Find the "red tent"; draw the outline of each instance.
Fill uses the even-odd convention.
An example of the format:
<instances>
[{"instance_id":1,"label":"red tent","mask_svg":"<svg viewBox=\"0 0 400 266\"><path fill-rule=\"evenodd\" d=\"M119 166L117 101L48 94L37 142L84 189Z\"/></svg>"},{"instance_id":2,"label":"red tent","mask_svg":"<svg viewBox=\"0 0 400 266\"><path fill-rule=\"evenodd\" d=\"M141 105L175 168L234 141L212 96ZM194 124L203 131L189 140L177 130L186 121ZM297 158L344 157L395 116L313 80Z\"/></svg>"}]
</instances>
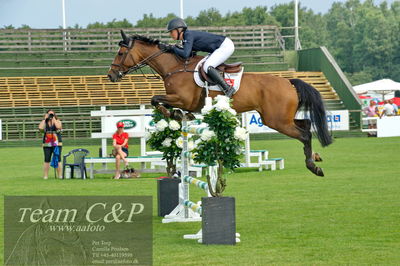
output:
<instances>
[{"instance_id":1,"label":"red tent","mask_svg":"<svg viewBox=\"0 0 400 266\"><path fill-rule=\"evenodd\" d=\"M367 96L359 95L357 96L361 99L372 99L372 97L371 96Z\"/></svg>"},{"instance_id":2,"label":"red tent","mask_svg":"<svg viewBox=\"0 0 400 266\"><path fill-rule=\"evenodd\" d=\"M395 97L390 100L394 100L392 101L398 106L400 106L400 97ZM384 101L380 102L378 104L380 105L384 104Z\"/></svg>"}]
</instances>

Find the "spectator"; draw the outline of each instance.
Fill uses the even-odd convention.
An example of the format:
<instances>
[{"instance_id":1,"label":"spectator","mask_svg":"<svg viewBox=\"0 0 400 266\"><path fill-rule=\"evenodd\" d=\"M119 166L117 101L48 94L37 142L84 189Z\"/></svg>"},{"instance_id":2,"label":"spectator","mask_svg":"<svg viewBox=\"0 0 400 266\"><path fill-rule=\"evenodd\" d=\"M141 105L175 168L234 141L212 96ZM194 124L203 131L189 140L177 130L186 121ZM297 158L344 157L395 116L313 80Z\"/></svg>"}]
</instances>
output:
<instances>
[{"instance_id":1,"label":"spectator","mask_svg":"<svg viewBox=\"0 0 400 266\"><path fill-rule=\"evenodd\" d=\"M49 109L44 116L44 119L40 122L39 126L39 130L44 133L43 138L44 163L43 168L43 178L48 180L48 174L52 155L57 157L57 151L55 152L56 147L58 147L58 165L57 170L59 178L62 178L61 160L62 142L61 132L62 128L62 124L53 110Z\"/></svg>"},{"instance_id":2,"label":"spectator","mask_svg":"<svg viewBox=\"0 0 400 266\"><path fill-rule=\"evenodd\" d=\"M394 115L397 115L398 113L398 106L394 103L393 99L390 99L389 102L393 107L394 111Z\"/></svg>"},{"instance_id":3,"label":"spectator","mask_svg":"<svg viewBox=\"0 0 400 266\"><path fill-rule=\"evenodd\" d=\"M394 109L392 105L393 104L390 104L388 100L385 100L384 103L383 110L380 116L381 119L384 115L388 116L393 116L394 114Z\"/></svg>"},{"instance_id":4,"label":"spectator","mask_svg":"<svg viewBox=\"0 0 400 266\"><path fill-rule=\"evenodd\" d=\"M128 148L128 141L129 137L128 133L124 132L124 125L122 122L118 122L117 125L117 130L115 134L114 132L113 139L113 148L114 146L113 154L115 155L116 161L116 169L114 179L119 179L120 177L120 161L121 159L125 162L125 167L128 167L128 162L125 158L129 155Z\"/></svg>"},{"instance_id":5,"label":"spectator","mask_svg":"<svg viewBox=\"0 0 400 266\"><path fill-rule=\"evenodd\" d=\"M364 112L367 116L368 117L377 117L379 112L375 102L376 101L372 100L370 101L370 105L364 108ZM368 120L368 128L370 129L374 129L378 128L376 126L377 123L375 119L370 119L372 120ZM368 132L368 136L376 136L376 132Z\"/></svg>"}]
</instances>

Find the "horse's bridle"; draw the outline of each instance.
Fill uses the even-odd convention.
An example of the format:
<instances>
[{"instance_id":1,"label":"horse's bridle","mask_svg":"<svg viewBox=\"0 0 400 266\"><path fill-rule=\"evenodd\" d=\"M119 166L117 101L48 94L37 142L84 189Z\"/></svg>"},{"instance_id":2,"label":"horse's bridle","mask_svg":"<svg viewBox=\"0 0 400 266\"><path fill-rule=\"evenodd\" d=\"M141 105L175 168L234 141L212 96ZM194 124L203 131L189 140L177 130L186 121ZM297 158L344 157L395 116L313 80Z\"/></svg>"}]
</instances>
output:
<instances>
[{"instance_id":1,"label":"horse's bridle","mask_svg":"<svg viewBox=\"0 0 400 266\"><path fill-rule=\"evenodd\" d=\"M118 67L118 70L111 69L114 71L118 71L118 77L121 78L128 73L136 71L144 67L153 59L164 53L165 51L161 49L157 52L147 57L140 61L140 62L136 63L130 52L134 45L134 40L130 40L128 45L127 45L121 41L119 44L120 48L122 46L127 48L122 56L122 58L120 64L111 63L111 67L112 66ZM134 64L132 67L127 68L127 70L123 71L124 65L124 63L128 55L130 55Z\"/></svg>"}]
</instances>

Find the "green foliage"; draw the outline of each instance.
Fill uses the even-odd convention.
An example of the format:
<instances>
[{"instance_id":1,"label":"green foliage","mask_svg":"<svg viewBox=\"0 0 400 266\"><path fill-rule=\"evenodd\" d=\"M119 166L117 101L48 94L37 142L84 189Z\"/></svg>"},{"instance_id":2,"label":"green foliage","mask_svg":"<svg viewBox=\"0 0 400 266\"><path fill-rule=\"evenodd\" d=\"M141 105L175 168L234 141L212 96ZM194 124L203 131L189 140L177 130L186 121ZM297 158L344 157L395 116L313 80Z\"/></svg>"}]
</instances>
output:
<instances>
[{"instance_id":1,"label":"green foliage","mask_svg":"<svg viewBox=\"0 0 400 266\"><path fill-rule=\"evenodd\" d=\"M158 109L154 109L153 121L156 127L156 131L152 132L150 137L147 142L152 149L160 151L163 153L163 159L165 159L167 163L167 172L168 176L172 176L176 171L176 159L180 157L182 149L178 147L176 141L181 135L180 129L182 125L178 122L169 118L165 118L162 113ZM171 122L180 127L175 127L171 126ZM161 126L161 122L167 125L165 126Z\"/></svg>"},{"instance_id":2,"label":"green foliage","mask_svg":"<svg viewBox=\"0 0 400 266\"><path fill-rule=\"evenodd\" d=\"M178 16L172 13L167 14L167 16L163 18L155 18L152 13L148 14L150 15L144 14L142 19L138 20L135 27L142 28L150 28L152 27L157 28L162 27L166 27L168 22L172 19Z\"/></svg>"},{"instance_id":3,"label":"green foliage","mask_svg":"<svg viewBox=\"0 0 400 266\"><path fill-rule=\"evenodd\" d=\"M372 82L373 80L373 74L369 73L369 71L361 71L363 72L350 73L346 73L346 75L351 83L353 85L357 85L362 84L368 82Z\"/></svg>"},{"instance_id":4,"label":"green foliage","mask_svg":"<svg viewBox=\"0 0 400 266\"><path fill-rule=\"evenodd\" d=\"M122 21L118 21L115 19L114 18L111 22L103 23L97 22L90 24L87 25L87 29L104 28L119 28L117 29L132 28L133 26L134 25L127 20L128 19L123 19ZM75 27L77 26L76 24Z\"/></svg>"},{"instance_id":5,"label":"green foliage","mask_svg":"<svg viewBox=\"0 0 400 266\"><path fill-rule=\"evenodd\" d=\"M388 78L398 79L397 72L398 74L397 66L400 61L399 40L400 30L399 23L400 19L398 11L399 7L399 3L393 3L391 7L384 3L379 6L375 6L373 2L369 0L362 3L358 0L349 0L344 3L334 3L325 18L327 25L326 29L330 37L327 46L333 53L339 64L345 72L356 73L358 77L364 76L368 79L362 80L357 80L357 82L367 82L370 78L373 80L383 78Z\"/></svg>"},{"instance_id":6,"label":"green foliage","mask_svg":"<svg viewBox=\"0 0 400 266\"><path fill-rule=\"evenodd\" d=\"M240 129L238 120L236 117L236 112L229 107L229 99L224 96L218 96L216 102L211 110L205 111L203 110L204 115L203 122L208 124L208 130L202 133L201 140L193 151L195 155L194 160L198 163L203 163L212 166L217 165L219 168L218 172L216 190L214 191L210 191L213 196L221 196L226 186L226 181L223 175L223 167L233 170L240 166L240 159L242 156L242 148L244 144L244 139L237 136L237 130ZM244 133L241 137L245 137Z\"/></svg>"},{"instance_id":7,"label":"green foliage","mask_svg":"<svg viewBox=\"0 0 400 266\"><path fill-rule=\"evenodd\" d=\"M214 131L216 136L211 138L209 141L204 141L200 142L194 151L196 154L195 161L200 163L202 162L208 165L215 165L218 161L222 162L222 166L226 168L232 169L239 167L243 142L234 137L234 132L239 123L235 116L228 111L219 111L214 109L204 116L204 122L208 124L210 130Z\"/></svg>"}]
</instances>

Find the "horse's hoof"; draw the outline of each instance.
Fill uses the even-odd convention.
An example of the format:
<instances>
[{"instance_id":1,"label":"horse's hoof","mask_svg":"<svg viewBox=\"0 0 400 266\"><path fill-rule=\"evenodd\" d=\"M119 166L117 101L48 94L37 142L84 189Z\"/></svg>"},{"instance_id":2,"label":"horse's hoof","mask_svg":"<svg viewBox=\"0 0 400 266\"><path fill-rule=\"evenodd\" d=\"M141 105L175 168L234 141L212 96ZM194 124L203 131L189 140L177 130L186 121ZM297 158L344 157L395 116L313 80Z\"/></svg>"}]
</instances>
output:
<instances>
[{"instance_id":1,"label":"horse's hoof","mask_svg":"<svg viewBox=\"0 0 400 266\"><path fill-rule=\"evenodd\" d=\"M186 113L185 115L185 119L189 121L194 120L197 118L191 113Z\"/></svg>"},{"instance_id":2,"label":"horse's hoof","mask_svg":"<svg viewBox=\"0 0 400 266\"><path fill-rule=\"evenodd\" d=\"M156 108L160 111L161 111L164 116L165 117L167 118L171 117L171 112L165 107L161 105L160 105Z\"/></svg>"},{"instance_id":3,"label":"horse's hoof","mask_svg":"<svg viewBox=\"0 0 400 266\"><path fill-rule=\"evenodd\" d=\"M317 168L316 166L315 171L314 173L318 176L319 176L323 177L324 175L322 168L318 167Z\"/></svg>"},{"instance_id":4,"label":"horse's hoof","mask_svg":"<svg viewBox=\"0 0 400 266\"><path fill-rule=\"evenodd\" d=\"M323 160L319 153L314 153L313 152L312 157L315 162L322 162Z\"/></svg>"},{"instance_id":5,"label":"horse's hoof","mask_svg":"<svg viewBox=\"0 0 400 266\"><path fill-rule=\"evenodd\" d=\"M182 120L184 116L181 110L173 110L173 112L171 114L171 119L177 120L178 121L182 121Z\"/></svg>"}]
</instances>

